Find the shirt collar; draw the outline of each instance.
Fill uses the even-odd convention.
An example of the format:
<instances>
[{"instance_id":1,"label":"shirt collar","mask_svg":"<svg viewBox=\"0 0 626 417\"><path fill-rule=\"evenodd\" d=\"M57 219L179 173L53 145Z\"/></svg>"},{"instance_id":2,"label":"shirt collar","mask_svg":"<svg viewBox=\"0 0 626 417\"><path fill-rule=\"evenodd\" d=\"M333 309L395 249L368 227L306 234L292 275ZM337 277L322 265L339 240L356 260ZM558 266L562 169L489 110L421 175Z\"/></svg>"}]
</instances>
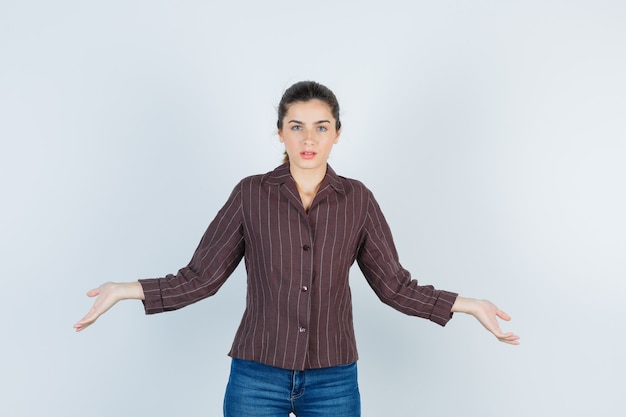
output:
<instances>
[{"instance_id":1,"label":"shirt collar","mask_svg":"<svg viewBox=\"0 0 626 417\"><path fill-rule=\"evenodd\" d=\"M287 182L295 182L289 171L289 163L288 162L279 166L268 174L265 180L266 183L272 185L281 185ZM319 188L322 189L328 184L338 193L345 193L344 187L341 179L331 167L328 164L325 176Z\"/></svg>"}]
</instances>

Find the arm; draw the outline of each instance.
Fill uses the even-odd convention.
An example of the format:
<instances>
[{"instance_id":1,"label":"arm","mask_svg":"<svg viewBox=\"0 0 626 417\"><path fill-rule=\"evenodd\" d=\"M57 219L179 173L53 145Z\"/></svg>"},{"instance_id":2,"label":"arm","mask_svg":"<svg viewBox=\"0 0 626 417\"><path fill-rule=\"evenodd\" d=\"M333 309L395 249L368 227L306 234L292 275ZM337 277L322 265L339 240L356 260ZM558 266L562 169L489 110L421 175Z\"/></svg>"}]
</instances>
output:
<instances>
[{"instance_id":1,"label":"arm","mask_svg":"<svg viewBox=\"0 0 626 417\"><path fill-rule=\"evenodd\" d=\"M95 322L99 316L103 314L119 301L126 299L138 299L143 301L147 313L154 313L176 309L214 294L236 267L243 256L244 246L239 215L241 205L240 194L237 186L228 201L215 218L205 233L188 266L183 268L175 275L171 274L163 278L144 279L135 282L119 283L108 282L86 293L90 297L97 297L90 311L74 327L77 331L81 331Z\"/></svg>"},{"instance_id":2,"label":"arm","mask_svg":"<svg viewBox=\"0 0 626 417\"><path fill-rule=\"evenodd\" d=\"M456 293L436 289L431 285L422 285L417 280L412 278L410 272L401 266L390 228L378 204L372 194L367 189L367 211L358 250L357 261L367 281L381 301L402 313L427 319L443 326L452 318L451 309L457 297Z\"/></svg>"},{"instance_id":3,"label":"arm","mask_svg":"<svg viewBox=\"0 0 626 417\"><path fill-rule=\"evenodd\" d=\"M139 279L144 295L144 307L146 314L152 314L179 309L213 295L218 291L239 264L245 253L245 244L243 226L241 181L233 191L230 197L207 228L188 265L182 268L175 274L169 274L161 278Z\"/></svg>"},{"instance_id":4,"label":"arm","mask_svg":"<svg viewBox=\"0 0 626 417\"><path fill-rule=\"evenodd\" d=\"M108 282L95 289L90 290L87 294L90 297L97 297L92 307L84 317L73 326L77 332L83 330L92 324L103 314L119 301L127 299L144 299L144 295L142 287L139 282L116 283Z\"/></svg>"},{"instance_id":5,"label":"arm","mask_svg":"<svg viewBox=\"0 0 626 417\"><path fill-rule=\"evenodd\" d=\"M452 318L452 313L456 312L469 314L475 317L488 330L502 342L515 345L519 344L519 336L512 333L503 333L500 328L497 319L510 320L509 316L487 300L481 300L457 296L457 294L441 290L437 290L430 286L423 286L411 278L409 273L401 267L390 230L379 207L371 194L368 219L365 229L366 233L360 255L357 259L366 278L381 300L398 310L407 314L429 319L437 324L444 325Z\"/></svg>"},{"instance_id":6,"label":"arm","mask_svg":"<svg viewBox=\"0 0 626 417\"><path fill-rule=\"evenodd\" d=\"M498 309L494 304L487 300L482 300L458 296L452 307L452 312L456 312L469 314L475 317L482 325L502 342L514 345L519 345L519 337L511 332L503 333L496 318L509 321L511 317L506 313Z\"/></svg>"}]
</instances>

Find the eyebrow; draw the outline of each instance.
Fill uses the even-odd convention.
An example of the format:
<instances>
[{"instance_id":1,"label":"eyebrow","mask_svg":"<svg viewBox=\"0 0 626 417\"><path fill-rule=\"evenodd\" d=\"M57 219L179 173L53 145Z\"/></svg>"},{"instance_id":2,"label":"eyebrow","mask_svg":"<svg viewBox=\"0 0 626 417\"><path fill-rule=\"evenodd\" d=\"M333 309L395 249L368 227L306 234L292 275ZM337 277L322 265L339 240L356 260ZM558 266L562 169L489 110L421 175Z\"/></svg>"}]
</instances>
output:
<instances>
[{"instance_id":1,"label":"eyebrow","mask_svg":"<svg viewBox=\"0 0 626 417\"><path fill-rule=\"evenodd\" d=\"M316 122L312 123L314 124L318 124L329 123L331 122L328 120L321 120ZM297 120L291 120L287 123L293 123L300 124L304 125L305 123L302 122Z\"/></svg>"}]
</instances>

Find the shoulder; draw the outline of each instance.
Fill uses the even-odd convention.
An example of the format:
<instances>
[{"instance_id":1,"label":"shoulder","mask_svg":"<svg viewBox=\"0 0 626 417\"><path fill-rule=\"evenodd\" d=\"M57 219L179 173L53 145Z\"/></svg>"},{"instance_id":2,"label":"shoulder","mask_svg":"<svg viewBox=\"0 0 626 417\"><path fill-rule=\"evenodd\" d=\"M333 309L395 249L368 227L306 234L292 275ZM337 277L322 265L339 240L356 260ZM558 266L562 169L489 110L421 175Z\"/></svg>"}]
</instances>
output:
<instances>
[{"instance_id":1,"label":"shoulder","mask_svg":"<svg viewBox=\"0 0 626 417\"><path fill-rule=\"evenodd\" d=\"M357 207L361 207L369 216L373 216L379 218L383 216L380 206L373 193L364 183L359 180L342 176L340 175L334 174L337 182L341 184L340 187L347 198L350 201Z\"/></svg>"},{"instance_id":2,"label":"shoulder","mask_svg":"<svg viewBox=\"0 0 626 417\"><path fill-rule=\"evenodd\" d=\"M256 175L252 175L242 178L237 185L237 187L241 188L242 187L247 187L261 184L266 174L254 174Z\"/></svg>"},{"instance_id":3,"label":"shoulder","mask_svg":"<svg viewBox=\"0 0 626 417\"><path fill-rule=\"evenodd\" d=\"M338 176L339 179L342 184L346 187L348 187L352 189L359 190L370 191L367 187L362 181L352 178L350 178L342 176Z\"/></svg>"},{"instance_id":4,"label":"shoulder","mask_svg":"<svg viewBox=\"0 0 626 417\"><path fill-rule=\"evenodd\" d=\"M356 179L343 176L337 174L335 177L338 184L340 184L338 188L342 189L348 195L358 196L362 196L368 199L373 198L373 194L371 190L361 181Z\"/></svg>"},{"instance_id":5,"label":"shoulder","mask_svg":"<svg viewBox=\"0 0 626 417\"><path fill-rule=\"evenodd\" d=\"M287 166L281 165L273 170L262 174L257 174L248 176L239 181L235 188L241 189L253 187L260 187L268 185L279 185L285 182L289 177L289 171Z\"/></svg>"}]
</instances>

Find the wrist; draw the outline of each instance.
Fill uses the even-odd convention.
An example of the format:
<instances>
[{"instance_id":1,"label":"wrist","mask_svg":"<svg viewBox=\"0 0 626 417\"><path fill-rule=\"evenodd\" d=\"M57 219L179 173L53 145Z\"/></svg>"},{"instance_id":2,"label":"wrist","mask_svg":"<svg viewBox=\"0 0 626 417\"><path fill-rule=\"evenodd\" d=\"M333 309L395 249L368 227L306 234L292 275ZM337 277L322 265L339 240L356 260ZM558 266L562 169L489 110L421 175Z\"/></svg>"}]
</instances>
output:
<instances>
[{"instance_id":1,"label":"wrist","mask_svg":"<svg viewBox=\"0 0 626 417\"><path fill-rule=\"evenodd\" d=\"M457 297L453 305L451 310L453 313L456 312L462 313L471 314L476 300L472 298L457 296Z\"/></svg>"},{"instance_id":2,"label":"wrist","mask_svg":"<svg viewBox=\"0 0 626 417\"><path fill-rule=\"evenodd\" d=\"M144 298L143 290L141 285L138 281L132 282L114 283L115 288L115 292L119 300L130 299L138 299L143 300Z\"/></svg>"}]
</instances>

